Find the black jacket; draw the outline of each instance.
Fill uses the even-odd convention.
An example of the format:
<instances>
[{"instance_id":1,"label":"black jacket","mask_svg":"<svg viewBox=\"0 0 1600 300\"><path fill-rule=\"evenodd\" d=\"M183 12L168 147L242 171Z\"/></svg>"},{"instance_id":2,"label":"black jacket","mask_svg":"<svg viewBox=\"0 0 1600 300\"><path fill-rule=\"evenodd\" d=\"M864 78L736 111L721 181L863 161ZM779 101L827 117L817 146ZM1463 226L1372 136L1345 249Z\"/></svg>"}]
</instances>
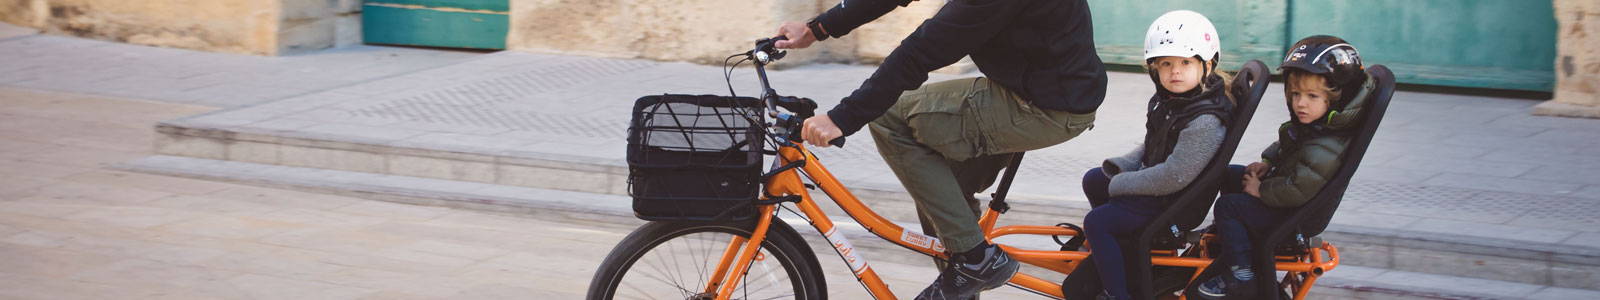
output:
<instances>
[{"instance_id":1,"label":"black jacket","mask_svg":"<svg viewBox=\"0 0 1600 300\"><path fill-rule=\"evenodd\" d=\"M1210 75L1201 82L1205 87L1197 87L1187 95L1176 95L1166 92L1165 88L1157 87L1158 93L1149 100L1147 112L1146 133L1143 146L1144 152L1140 160L1146 167L1163 163L1174 150L1179 135L1193 119L1202 115L1211 114L1218 118L1225 127L1229 124L1233 104L1225 90L1227 86L1223 78L1217 75Z\"/></svg>"},{"instance_id":2,"label":"black jacket","mask_svg":"<svg viewBox=\"0 0 1600 300\"><path fill-rule=\"evenodd\" d=\"M1039 108L1085 114L1097 110L1104 97L1107 79L1104 67L1096 52L1089 8L1085 0L950 0L934 16L923 23L894 49L869 79L827 114L848 136L882 114L896 102L902 92L920 87L928 78L927 73L954 63L968 54L983 74ZM910 0L845 0L816 18L830 37L842 36L900 6L908 4Z\"/></svg>"}]
</instances>

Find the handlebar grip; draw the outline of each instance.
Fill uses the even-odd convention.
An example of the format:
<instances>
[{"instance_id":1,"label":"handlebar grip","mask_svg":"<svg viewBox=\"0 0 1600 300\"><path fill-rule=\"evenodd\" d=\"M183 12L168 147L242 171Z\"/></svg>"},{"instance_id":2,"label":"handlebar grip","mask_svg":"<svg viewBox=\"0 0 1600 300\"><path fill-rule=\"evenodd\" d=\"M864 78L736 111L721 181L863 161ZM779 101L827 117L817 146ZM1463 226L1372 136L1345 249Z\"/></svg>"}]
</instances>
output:
<instances>
[{"instance_id":1,"label":"handlebar grip","mask_svg":"<svg viewBox=\"0 0 1600 300\"><path fill-rule=\"evenodd\" d=\"M767 52L777 51L775 45L777 41L781 41L788 40L786 36L781 35L771 38L761 39L756 42L756 51Z\"/></svg>"},{"instance_id":2,"label":"handlebar grip","mask_svg":"<svg viewBox=\"0 0 1600 300\"><path fill-rule=\"evenodd\" d=\"M843 148L847 139L843 136L839 137L834 139L830 141L829 140L829 144L834 146L836 147Z\"/></svg>"}]
</instances>

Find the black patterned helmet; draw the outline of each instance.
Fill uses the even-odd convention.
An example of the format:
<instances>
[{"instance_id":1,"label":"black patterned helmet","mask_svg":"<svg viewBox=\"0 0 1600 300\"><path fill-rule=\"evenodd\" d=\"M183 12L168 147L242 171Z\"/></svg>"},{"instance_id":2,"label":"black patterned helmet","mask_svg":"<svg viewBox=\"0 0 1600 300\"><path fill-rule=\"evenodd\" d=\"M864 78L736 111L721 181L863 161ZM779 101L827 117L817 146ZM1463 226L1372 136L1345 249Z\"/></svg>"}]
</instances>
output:
<instances>
[{"instance_id":1,"label":"black patterned helmet","mask_svg":"<svg viewBox=\"0 0 1600 300\"><path fill-rule=\"evenodd\" d=\"M1357 87L1366 79L1361 59L1356 48L1340 38L1326 35L1316 35L1299 40L1293 45L1285 56L1278 70L1283 72L1292 69L1327 76L1330 87L1336 90L1346 90L1350 87Z\"/></svg>"}]
</instances>

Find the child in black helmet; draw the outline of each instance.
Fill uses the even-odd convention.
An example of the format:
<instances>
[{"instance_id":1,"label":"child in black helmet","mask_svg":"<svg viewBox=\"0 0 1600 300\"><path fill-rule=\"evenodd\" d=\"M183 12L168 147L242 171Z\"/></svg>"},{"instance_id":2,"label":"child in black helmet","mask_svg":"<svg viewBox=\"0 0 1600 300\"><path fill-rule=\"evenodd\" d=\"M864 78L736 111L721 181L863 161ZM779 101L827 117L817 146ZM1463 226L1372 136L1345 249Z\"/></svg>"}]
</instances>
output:
<instances>
[{"instance_id":1,"label":"child in black helmet","mask_svg":"<svg viewBox=\"0 0 1600 300\"><path fill-rule=\"evenodd\" d=\"M1374 87L1365 75L1357 50L1342 39L1332 36L1318 35L1303 39L1292 46L1279 68L1285 76L1285 93L1292 119L1279 127L1279 140L1264 150L1261 161L1246 166L1230 165L1230 180L1226 180L1214 208L1215 228L1221 239L1222 254L1219 259L1229 267L1229 272L1205 280L1198 288L1200 299L1232 298L1247 299L1254 275L1249 258L1251 234L1280 225L1292 211L1312 198L1340 167L1342 154L1348 145L1351 131L1356 127L1368 94Z\"/></svg>"}]
</instances>

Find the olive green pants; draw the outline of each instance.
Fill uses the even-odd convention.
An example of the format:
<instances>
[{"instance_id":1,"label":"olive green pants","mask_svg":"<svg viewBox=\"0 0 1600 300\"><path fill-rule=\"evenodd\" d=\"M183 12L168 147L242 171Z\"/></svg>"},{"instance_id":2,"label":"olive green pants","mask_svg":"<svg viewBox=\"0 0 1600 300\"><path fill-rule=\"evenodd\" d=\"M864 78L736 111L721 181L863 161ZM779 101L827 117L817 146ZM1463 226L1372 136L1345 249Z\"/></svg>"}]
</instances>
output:
<instances>
[{"instance_id":1,"label":"olive green pants","mask_svg":"<svg viewBox=\"0 0 1600 300\"><path fill-rule=\"evenodd\" d=\"M1016 94L985 78L968 78L928 84L902 95L894 106L869 126L880 153L915 201L924 232L939 237L950 253L964 252L985 239L977 223L980 206L974 195L992 185L999 171L1008 165L1013 153L1039 149L1064 142L1091 128L1095 117L1093 113L1079 114L1039 109L1024 101Z\"/></svg>"}]
</instances>

